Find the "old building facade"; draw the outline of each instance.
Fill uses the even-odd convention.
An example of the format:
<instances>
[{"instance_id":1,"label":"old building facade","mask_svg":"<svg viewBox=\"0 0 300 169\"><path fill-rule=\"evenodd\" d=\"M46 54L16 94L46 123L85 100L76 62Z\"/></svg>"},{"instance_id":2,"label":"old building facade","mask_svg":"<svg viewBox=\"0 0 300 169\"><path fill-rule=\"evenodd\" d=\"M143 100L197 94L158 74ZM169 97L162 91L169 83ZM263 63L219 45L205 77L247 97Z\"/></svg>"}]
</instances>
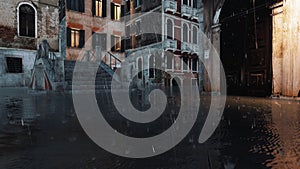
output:
<instances>
[{"instance_id":1,"label":"old building facade","mask_svg":"<svg viewBox=\"0 0 300 169\"><path fill-rule=\"evenodd\" d=\"M127 37L126 44L126 56L134 56L130 66L132 71L130 79L139 71L137 78L147 84L161 85L165 86L182 85L187 81L191 84L198 84L199 80L199 56L200 41L199 37L200 29L200 22L202 22L202 1L182 0L173 1L175 0L152 1L148 0L141 1L137 0L132 0L127 2L129 9L127 14L131 16L126 23L126 33ZM162 72L155 70L155 68L161 69ZM169 75L171 74L175 75L172 77Z\"/></svg>"},{"instance_id":2,"label":"old building facade","mask_svg":"<svg viewBox=\"0 0 300 169\"><path fill-rule=\"evenodd\" d=\"M59 50L58 39L59 31L58 24L59 22L58 17L59 15L58 0L40 0L36 1L16 0L5 0L1 2L0 9L1 10L0 29L0 86L28 86L31 78L31 71L33 67L37 49L39 44L44 40L47 40L50 46L54 52Z\"/></svg>"},{"instance_id":3,"label":"old building facade","mask_svg":"<svg viewBox=\"0 0 300 169\"><path fill-rule=\"evenodd\" d=\"M70 0L62 0L60 3L61 12L60 13L60 32L61 36L60 41L61 54L68 60L80 60L78 61L99 59L102 60L107 54L107 52L114 55L117 59L124 59L124 43L121 42L124 35L124 22L121 18L124 16L125 2L118 0L78 0L74 1ZM86 57L78 59L80 51L86 52Z\"/></svg>"},{"instance_id":4,"label":"old building facade","mask_svg":"<svg viewBox=\"0 0 300 169\"><path fill-rule=\"evenodd\" d=\"M246 1L212 0L204 0L204 32L209 38L220 55L226 74L228 93L238 95L267 96L273 95L292 96L299 96L300 84L299 68L296 66L299 61L298 57L299 53L298 47L299 41L299 18L297 10L299 3L295 0L271 0L267 1L261 0ZM217 67L221 65L213 65L211 59L208 58L204 60L209 65L208 70ZM206 91L220 91L220 88L211 89L208 82L204 82ZM204 45L204 53L212 49ZM220 84L220 80L214 83Z\"/></svg>"}]
</instances>

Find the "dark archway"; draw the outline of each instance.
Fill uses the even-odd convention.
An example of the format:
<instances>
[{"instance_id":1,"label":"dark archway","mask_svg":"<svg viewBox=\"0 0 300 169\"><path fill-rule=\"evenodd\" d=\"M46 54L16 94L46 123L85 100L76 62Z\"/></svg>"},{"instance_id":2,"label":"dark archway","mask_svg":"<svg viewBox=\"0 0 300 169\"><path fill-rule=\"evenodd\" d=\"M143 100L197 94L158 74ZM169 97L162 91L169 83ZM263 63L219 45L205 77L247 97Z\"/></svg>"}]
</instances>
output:
<instances>
[{"instance_id":1,"label":"dark archway","mask_svg":"<svg viewBox=\"0 0 300 169\"><path fill-rule=\"evenodd\" d=\"M221 58L225 71L227 80L228 94L240 95L263 96L271 95L272 91L272 22L271 11L268 2L264 0L252 0L248 1L234 0L227 0L223 6L220 18L221 28Z\"/></svg>"}]
</instances>

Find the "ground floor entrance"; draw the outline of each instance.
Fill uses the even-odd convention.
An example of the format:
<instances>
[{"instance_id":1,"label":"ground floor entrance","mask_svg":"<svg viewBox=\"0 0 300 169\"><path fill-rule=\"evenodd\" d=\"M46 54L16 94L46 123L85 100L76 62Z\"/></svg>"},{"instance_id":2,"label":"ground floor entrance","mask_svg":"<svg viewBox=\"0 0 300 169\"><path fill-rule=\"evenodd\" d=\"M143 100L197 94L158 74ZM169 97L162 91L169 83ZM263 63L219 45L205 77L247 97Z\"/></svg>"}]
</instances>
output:
<instances>
[{"instance_id":1,"label":"ground floor entrance","mask_svg":"<svg viewBox=\"0 0 300 169\"><path fill-rule=\"evenodd\" d=\"M271 11L265 3L265 1L258 0L255 2L232 0L233 1L228 1L224 4L220 18L221 28L221 58L226 75L228 91L228 94L258 96L268 96L272 94L272 20Z\"/></svg>"}]
</instances>

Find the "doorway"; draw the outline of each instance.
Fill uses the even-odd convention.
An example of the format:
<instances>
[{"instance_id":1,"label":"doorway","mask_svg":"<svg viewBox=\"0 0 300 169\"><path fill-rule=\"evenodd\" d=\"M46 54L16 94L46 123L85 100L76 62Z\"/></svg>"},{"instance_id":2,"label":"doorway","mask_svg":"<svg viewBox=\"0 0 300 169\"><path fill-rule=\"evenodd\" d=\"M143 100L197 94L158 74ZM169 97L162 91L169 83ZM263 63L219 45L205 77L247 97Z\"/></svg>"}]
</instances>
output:
<instances>
[{"instance_id":1,"label":"doorway","mask_svg":"<svg viewBox=\"0 0 300 169\"><path fill-rule=\"evenodd\" d=\"M248 1L232 0L226 0L220 17L221 29L221 58L226 75L227 82L228 94L237 95L260 96L269 96L272 92L272 23L271 10L267 7L269 7L265 0L252 0Z\"/></svg>"}]
</instances>

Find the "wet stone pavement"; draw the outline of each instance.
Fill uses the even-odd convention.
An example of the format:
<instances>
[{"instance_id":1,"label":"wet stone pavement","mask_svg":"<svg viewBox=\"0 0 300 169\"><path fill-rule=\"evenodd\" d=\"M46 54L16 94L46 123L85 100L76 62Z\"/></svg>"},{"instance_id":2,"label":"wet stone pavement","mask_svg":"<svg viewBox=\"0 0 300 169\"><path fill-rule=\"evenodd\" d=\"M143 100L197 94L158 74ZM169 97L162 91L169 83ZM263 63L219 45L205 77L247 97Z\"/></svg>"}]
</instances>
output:
<instances>
[{"instance_id":1,"label":"wet stone pavement","mask_svg":"<svg viewBox=\"0 0 300 169\"><path fill-rule=\"evenodd\" d=\"M72 101L72 95L59 93L37 93L24 89L2 88L0 92L0 169L7 169L263 169L267 168L284 169L300 169L300 102L292 100L283 100L263 98L228 96L225 110L220 124L212 137L204 145L197 142L205 117L201 109L196 123L192 130L184 140L174 148L163 154L155 157L143 159L131 159L119 157L108 152L97 146L85 133L78 122ZM105 116L110 124L123 133L140 137L154 135L167 128L176 119L176 108L171 108L175 113L163 115L160 122L143 127L133 125L118 116L112 108L106 107L105 99L100 95L98 99L100 107L104 108ZM209 98L203 97L200 107L208 107Z\"/></svg>"}]
</instances>

